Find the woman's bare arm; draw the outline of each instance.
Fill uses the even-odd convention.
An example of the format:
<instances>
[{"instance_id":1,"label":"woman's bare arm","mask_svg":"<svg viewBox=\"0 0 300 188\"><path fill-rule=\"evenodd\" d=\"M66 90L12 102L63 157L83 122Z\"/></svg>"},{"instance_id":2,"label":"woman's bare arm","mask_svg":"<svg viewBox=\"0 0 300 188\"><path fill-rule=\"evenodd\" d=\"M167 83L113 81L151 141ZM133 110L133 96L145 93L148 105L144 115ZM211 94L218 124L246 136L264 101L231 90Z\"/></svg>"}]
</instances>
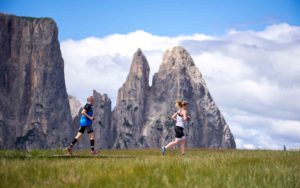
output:
<instances>
[{"instance_id":1,"label":"woman's bare arm","mask_svg":"<svg viewBox=\"0 0 300 188\"><path fill-rule=\"evenodd\" d=\"M183 113L182 111L184 121L188 121L189 119L189 117L187 115L187 110L183 110Z\"/></svg>"},{"instance_id":2,"label":"woman's bare arm","mask_svg":"<svg viewBox=\"0 0 300 188\"><path fill-rule=\"evenodd\" d=\"M175 121L177 121L176 116L177 116L177 112L173 114L171 118Z\"/></svg>"}]
</instances>

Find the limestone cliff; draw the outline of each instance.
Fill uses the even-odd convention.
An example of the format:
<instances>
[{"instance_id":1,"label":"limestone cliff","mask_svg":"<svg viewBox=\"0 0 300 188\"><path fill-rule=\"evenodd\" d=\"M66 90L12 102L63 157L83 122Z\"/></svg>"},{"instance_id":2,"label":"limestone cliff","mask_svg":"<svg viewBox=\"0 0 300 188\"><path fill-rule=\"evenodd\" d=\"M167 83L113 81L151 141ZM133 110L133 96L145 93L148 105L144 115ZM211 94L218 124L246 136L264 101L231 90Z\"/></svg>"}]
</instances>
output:
<instances>
[{"instance_id":1,"label":"limestone cliff","mask_svg":"<svg viewBox=\"0 0 300 188\"><path fill-rule=\"evenodd\" d=\"M174 47L171 51L167 50L163 57L163 61L158 72L154 76L147 104L147 120L144 125L143 135L146 137L146 145L152 147L157 147L166 143L174 139L173 127L174 127L175 122L169 118L175 111L176 113L175 103L177 99L183 99L189 102L189 114L191 118L188 125L185 130L187 137L187 142L190 147L235 148L235 144L234 139L224 118L212 98L209 92L205 82L198 68L197 68L188 52L183 47Z\"/></svg>"},{"instance_id":2,"label":"limestone cliff","mask_svg":"<svg viewBox=\"0 0 300 188\"><path fill-rule=\"evenodd\" d=\"M69 95L68 97L69 101L70 109L72 117L73 118L75 118L76 115L78 115L78 113L80 110L82 106L81 102L78 100L77 100L75 96L73 96Z\"/></svg>"},{"instance_id":3,"label":"limestone cliff","mask_svg":"<svg viewBox=\"0 0 300 188\"><path fill-rule=\"evenodd\" d=\"M113 119L112 124L116 129L116 139L115 148L142 147L159 147L174 139L174 128L175 122L169 118L176 111L175 104L176 100L183 99L189 102L189 110L191 118L189 125L185 130L187 135L188 143L190 147L232 148L235 148L235 141L225 120L212 98L199 70L195 65L192 58L186 50L181 47L175 47L171 50L167 50L163 57L163 61L158 72L154 75L151 88L148 84L149 67L146 59L140 49L135 53L129 74L125 83L119 91L116 106L113 113Z\"/></svg>"},{"instance_id":4,"label":"limestone cliff","mask_svg":"<svg viewBox=\"0 0 300 188\"><path fill-rule=\"evenodd\" d=\"M113 115L112 124L115 128L115 133L114 137L116 138L115 145L116 148L133 148L143 146L143 137L142 132L143 126L145 119L145 113L147 99L147 95L149 91L149 73L150 69L146 58L139 48L133 57L133 58L129 73L125 82L118 92L118 95L116 107L114 108Z\"/></svg>"},{"instance_id":5,"label":"limestone cliff","mask_svg":"<svg viewBox=\"0 0 300 188\"><path fill-rule=\"evenodd\" d=\"M64 62L62 58L58 38L58 30L56 24L52 19L46 18L37 19L26 17L19 17L0 13L0 149L14 148L27 149L48 148L61 147L71 138L71 117L68 98L66 91L64 76Z\"/></svg>"}]
</instances>

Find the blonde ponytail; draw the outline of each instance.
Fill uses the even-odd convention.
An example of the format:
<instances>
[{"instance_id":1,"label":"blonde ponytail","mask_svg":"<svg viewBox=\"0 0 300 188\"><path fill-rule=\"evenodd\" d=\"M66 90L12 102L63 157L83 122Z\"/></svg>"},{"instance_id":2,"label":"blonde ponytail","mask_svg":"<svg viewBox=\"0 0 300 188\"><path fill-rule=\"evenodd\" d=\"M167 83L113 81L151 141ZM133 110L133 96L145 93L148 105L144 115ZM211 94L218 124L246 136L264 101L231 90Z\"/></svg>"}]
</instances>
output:
<instances>
[{"instance_id":1,"label":"blonde ponytail","mask_svg":"<svg viewBox=\"0 0 300 188\"><path fill-rule=\"evenodd\" d=\"M177 100L176 103L176 107L178 108L182 108L183 106L188 104L188 102L186 101L181 100Z\"/></svg>"},{"instance_id":2,"label":"blonde ponytail","mask_svg":"<svg viewBox=\"0 0 300 188\"><path fill-rule=\"evenodd\" d=\"M177 100L176 102L176 106L177 108L181 108L182 106L182 101L181 100Z\"/></svg>"}]
</instances>

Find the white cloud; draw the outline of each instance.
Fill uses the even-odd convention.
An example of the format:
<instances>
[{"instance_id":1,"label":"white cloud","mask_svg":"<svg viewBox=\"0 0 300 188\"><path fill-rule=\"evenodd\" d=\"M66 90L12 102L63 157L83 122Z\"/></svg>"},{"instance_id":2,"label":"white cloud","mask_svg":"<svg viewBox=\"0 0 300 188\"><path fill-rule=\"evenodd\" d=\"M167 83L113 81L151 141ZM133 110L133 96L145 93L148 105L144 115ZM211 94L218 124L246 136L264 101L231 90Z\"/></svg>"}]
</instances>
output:
<instances>
[{"instance_id":1,"label":"white cloud","mask_svg":"<svg viewBox=\"0 0 300 188\"><path fill-rule=\"evenodd\" d=\"M280 149L284 146L300 148L300 103L298 99L300 95L300 27L292 26L284 23L270 26L262 31L240 31L232 30L223 36L210 36L202 34L184 35L175 37L157 36L140 30L126 34L115 34L102 38L91 37L76 41L69 39L61 42L61 48L65 64L65 72L67 89L69 93L77 97L83 102L87 95L91 95L93 88L102 93L107 93L115 104L117 91L126 79L134 52L140 47L148 60L151 69L150 76L157 72L162 60L162 56L164 51L178 45L184 46L190 53L205 79L213 98L219 106L235 137L239 148L253 149L257 148L264 149Z\"/></svg>"},{"instance_id":2,"label":"white cloud","mask_svg":"<svg viewBox=\"0 0 300 188\"><path fill-rule=\"evenodd\" d=\"M250 145L256 146L253 149L282 149L285 144L288 147L296 147L300 148L300 122L298 121L286 120L258 115L236 109L225 109L226 113L224 113L224 116L227 121L231 123L230 128L237 138L236 142L239 147L240 148L250 149L249 146Z\"/></svg>"}]
</instances>

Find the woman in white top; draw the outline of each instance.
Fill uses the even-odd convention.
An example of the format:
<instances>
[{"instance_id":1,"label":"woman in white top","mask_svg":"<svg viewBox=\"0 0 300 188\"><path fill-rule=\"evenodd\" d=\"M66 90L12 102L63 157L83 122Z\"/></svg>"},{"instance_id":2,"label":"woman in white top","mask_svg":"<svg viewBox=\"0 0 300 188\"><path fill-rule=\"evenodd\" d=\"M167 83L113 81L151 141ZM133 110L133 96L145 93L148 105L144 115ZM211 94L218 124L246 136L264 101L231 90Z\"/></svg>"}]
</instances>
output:
<instances>
[{"instance_id":1,"label":"woman in white top","mask_svg":"<svg viewBox=\"0 0 300 188\"><path fill-rule=\"evenodd\" d=\"M178 108L180 109L175 113L173 114L171 118L175 121L176 121L175 132L175 141L173 141L166 145L161 148L162 155L164 155L167 149L174 146L180 143L181 153L183 156L185 153L186 142L186 138L184 134L184 128L189 120L190 118L188 115L187 111L188 109L188 102L179 100L179 101L176 102L177 109Z\"/></svg>"}]
</instances>

